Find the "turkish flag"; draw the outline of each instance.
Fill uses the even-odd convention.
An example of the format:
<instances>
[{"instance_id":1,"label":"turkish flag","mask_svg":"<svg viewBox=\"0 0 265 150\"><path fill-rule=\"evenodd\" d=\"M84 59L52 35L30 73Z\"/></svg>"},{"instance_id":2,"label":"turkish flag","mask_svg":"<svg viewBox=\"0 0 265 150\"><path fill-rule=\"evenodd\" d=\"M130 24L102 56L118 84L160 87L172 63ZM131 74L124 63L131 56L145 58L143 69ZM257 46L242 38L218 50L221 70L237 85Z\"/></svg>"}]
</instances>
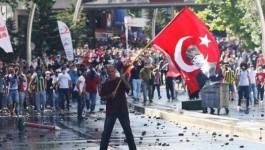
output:
<instances>
[{"instance_id":1,"label":"turkish flag","mask_svg":"<svg viewBox=\"0 0 265 150\"><path fill-rule=\"evenodd\" d=\"M187 7L186 7L152 40L153 47L169 55L171 60L175 65L185 82L191 94L199 91L203 86L207 80L207 76L202 71L205 66L216 65L220 62L220 52L217 44L213 35L209 31L206 25Z\"/></svg>"}]
</instances>

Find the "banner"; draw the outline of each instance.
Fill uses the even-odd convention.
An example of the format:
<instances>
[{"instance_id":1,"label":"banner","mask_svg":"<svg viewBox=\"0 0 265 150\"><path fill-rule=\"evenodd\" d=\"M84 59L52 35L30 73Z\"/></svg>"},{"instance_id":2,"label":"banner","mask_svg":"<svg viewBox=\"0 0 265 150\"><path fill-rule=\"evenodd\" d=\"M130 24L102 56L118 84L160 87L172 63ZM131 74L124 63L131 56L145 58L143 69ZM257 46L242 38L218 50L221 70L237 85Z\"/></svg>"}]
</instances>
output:
<instances>
[{"instance_id":1,"label":"banner","mask_svg":"<svg viewBox=\"0 0 265 150\"><path fill-rule=\"evenodd\" d=\"M65 23L61 21L57 21L60 35L61 40L66 54L66 56L68 60L69 61L73 61L74 59L73 48L71 35L70 31L68 27Z\"/></svg>"},{"instance_id":2,"label":"banner","mask_svg":"<svg viewBox=\"0 0 265 150\"><path fill-rule=\"evenodd\" d=\"M10 53L13 52L13 51L10 39L6 25L4 20L3 19L3 18L0 14L0 46L6 53Z\"/></svg>"}]
</instances>

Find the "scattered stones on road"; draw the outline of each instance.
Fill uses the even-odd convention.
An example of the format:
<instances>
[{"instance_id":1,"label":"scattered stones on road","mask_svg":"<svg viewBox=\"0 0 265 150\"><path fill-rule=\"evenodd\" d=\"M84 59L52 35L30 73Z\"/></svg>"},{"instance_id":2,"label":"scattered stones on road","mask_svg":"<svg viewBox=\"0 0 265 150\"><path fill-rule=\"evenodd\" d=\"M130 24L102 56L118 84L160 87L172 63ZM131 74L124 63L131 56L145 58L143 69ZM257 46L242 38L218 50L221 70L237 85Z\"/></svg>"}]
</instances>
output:
<instances>
[{"instance_id":1,"label":"scattered stones on road","mask_svg":"<svg viewBox=\"0 0 265 150\"><path fill-rule=\"evenodd\" d=\"M184 136L184 134L183 133L179 133L178 136Z\"/></svg>"}]
</instances>

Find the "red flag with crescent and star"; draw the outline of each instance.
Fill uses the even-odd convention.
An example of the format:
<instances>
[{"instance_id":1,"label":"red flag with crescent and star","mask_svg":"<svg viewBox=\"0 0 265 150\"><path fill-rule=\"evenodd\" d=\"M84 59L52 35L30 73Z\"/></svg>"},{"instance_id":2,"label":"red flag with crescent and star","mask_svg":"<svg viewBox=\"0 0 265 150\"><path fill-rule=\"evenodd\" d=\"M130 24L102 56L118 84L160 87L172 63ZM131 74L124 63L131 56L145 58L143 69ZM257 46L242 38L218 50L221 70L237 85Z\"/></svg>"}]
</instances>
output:
<instances>
[{"instance_id":1,"label":"red flag with crescent and star","mask_svg":"<svg viewBox=\"0 0 265 150\"><path fill-rule=\"evenodd\" d=\"M209 31L206 25L187 7L185 7L153 40L152 41L153 47L169 55L171 60L175 65L185 82L188 88L190 93L194 93L199 91L204 85L207 79L207 75L202 71L202 67L213 65L219 64L220 58L220 53L217 42L216 42L214 37ZM194 54L195 50L199 52ZM194 55L195 57L191 56Z\"/></svg>"}]
</instances>

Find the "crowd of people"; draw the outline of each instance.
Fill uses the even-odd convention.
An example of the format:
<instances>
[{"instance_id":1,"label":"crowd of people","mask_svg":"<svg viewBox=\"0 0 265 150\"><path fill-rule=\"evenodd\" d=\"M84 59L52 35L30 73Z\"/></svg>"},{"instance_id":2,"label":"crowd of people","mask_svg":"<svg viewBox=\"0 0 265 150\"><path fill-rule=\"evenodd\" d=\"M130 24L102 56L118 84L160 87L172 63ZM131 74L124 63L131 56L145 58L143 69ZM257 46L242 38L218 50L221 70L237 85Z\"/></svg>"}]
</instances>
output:
<instances>
[{"instance_id":1,"label":"crowd of people","mask_svg":"<svg viewBox=\"0 0 265 150\"><path fill-rule=\"evenodd\" d=\"M45 110L49 109L63 113L69 111L72 102L78 102L78 116L81 117L85 107L87 112L94 113L97 98L97 94L101 87L108 77L105 66L112 63L116 69L116 75L120 76L127 72L126 77L130 84L132 90L129 94L135 102L152 103L157 92L157 100L162 98L160 86L165 84L166 94L166 99L170 102L177 99L177 91L180 90L188 91L184 83L179 74L169 69L167 59L160 53L152 49L144 51L137 60L133 60L135 55L142 50L138 48L127 50L122 50L117 48L105 49L100 46L100 52L95 50L89 50L85 56L78 56L76 60L72 62L68 62L66 58L60 56L50 56L38 57L33 60L30 67L27 66L24 60L18 60L17 63L10 64L0 61L0 109L8 108L10 115L23 115L30 107L34 108L38 115ZM247 112L250 104L257 104L263 101L264 97L265 75L265 57L260 52L244 50L234 42L220 41L221 57L221 69L223 78L219 81L229 83L229 88L231 101L238 100L238 105L240 110L242 98L246 99ZM235 98L237 94L238 99Z\"/></svg>"}]
</instances>

